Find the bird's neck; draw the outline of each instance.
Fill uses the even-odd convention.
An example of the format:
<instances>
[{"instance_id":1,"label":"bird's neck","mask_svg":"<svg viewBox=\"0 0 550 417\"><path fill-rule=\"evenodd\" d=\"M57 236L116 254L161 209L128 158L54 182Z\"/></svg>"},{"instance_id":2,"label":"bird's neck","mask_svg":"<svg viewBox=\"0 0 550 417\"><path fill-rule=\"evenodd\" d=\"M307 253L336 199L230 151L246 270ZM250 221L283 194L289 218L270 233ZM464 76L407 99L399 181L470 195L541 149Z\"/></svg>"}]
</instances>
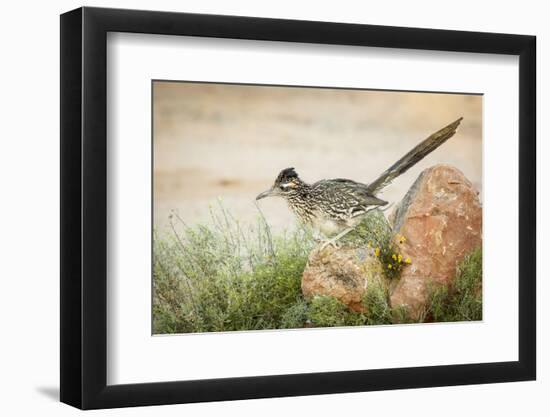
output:
<instances>
[{"instance_id":1,"label":"bird's neck","mask_svg":"<svg viewBox=\"0 0 550 417\"><path fill-rule=\"evenodd\" d=\"M313 216L313 211L310 202L310 197L311 185L308 184L300 180L299 186L292 190L286 197L287 202L290 208L299 219L301 221L304 223L310 223Z\"/></svg>"}]
</instances>

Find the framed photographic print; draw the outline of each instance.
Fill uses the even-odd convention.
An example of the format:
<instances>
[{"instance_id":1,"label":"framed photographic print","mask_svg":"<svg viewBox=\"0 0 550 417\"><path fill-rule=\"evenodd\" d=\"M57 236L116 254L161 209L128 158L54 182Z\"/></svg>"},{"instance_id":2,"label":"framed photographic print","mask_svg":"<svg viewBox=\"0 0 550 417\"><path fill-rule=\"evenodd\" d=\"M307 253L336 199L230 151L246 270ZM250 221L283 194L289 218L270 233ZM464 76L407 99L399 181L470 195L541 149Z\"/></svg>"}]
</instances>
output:
<instances>
[{"instance_id":1,"label":"framed photographic print","mask_svg":"<svg viewBox=\"0 0 550 417\"><path fill-rule=\"evenodd\" d=\"M531 380L536 376L535 257L536 206L535 179L535 38L531 36L146 11L82 8L61 15L61 401L85 409Z\"/></svg>"}]
</instances>

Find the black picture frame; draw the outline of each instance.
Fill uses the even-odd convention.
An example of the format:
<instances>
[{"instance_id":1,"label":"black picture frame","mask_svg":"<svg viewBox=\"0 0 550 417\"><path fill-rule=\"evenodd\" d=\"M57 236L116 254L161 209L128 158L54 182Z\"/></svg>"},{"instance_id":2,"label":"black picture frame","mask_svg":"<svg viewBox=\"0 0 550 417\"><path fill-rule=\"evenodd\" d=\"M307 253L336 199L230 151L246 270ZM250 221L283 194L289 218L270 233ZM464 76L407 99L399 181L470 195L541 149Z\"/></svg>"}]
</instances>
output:
<instances>
[{"instance_id":1,"label":"black picture frame","mask_svg":"<svg viewBox=\"0 0 550 417\"><path fill-rule=\"evenodd\" d=\"M61 330L61 401L79 408L88 409L275 397L532 380L536 378L536 124L536 38L532 36L334 23L228 16L94 8L84 7L61 15L61 306L60 310ZM277 41L514 55L519 56L519 305L519 361L505 362L265 376L119 385L107 386L107 303L107 179L106 42L108 32L121 32Z\"/></svg>"}]
</instances>

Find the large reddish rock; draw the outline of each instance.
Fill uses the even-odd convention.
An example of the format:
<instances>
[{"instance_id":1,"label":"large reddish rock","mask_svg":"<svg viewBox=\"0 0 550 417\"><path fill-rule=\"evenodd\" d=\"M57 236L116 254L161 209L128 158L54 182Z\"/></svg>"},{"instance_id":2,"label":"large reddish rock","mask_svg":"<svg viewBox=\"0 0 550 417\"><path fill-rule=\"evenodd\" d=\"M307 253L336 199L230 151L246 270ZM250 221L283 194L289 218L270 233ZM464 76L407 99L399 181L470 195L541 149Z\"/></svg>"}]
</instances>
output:
<instances>
[{"instance_id":1,"label":"large reddish rock","mask_svg":"<svg viewBox=\"0 0 550 417\"><path fill-rule=\"evenodd\" d=\"M397 236L405 236L405 241L399 244L403 258L411 258L411 263L403 269L400 279L393 283L390 292L390 303L392 307L404 306L412 317L417 318L422 312L432 285L449 285L455 276L457 264L469 253L482 244L482 209L478 196L478 192L460 170L448 165L437 165L423 171L392 214L393 229Z\"/></svg>"},{"instance_id":2,"label":"large reddish rock","mask_svg":"<svg viewBox=\"0 0 550 417\"><path fill-rule=\"evenodd\" d=\"M322 251L317 248L311 252L302 277L302 290L305 297L312 297L318 295L333 296L354 311L364 311L362 300L369 285L382 284L386 285L386 281L380 262L374 255L373 250L367 247L352 247L346 246L336 249L329 246Z\"/></svg>"}]
</instances>

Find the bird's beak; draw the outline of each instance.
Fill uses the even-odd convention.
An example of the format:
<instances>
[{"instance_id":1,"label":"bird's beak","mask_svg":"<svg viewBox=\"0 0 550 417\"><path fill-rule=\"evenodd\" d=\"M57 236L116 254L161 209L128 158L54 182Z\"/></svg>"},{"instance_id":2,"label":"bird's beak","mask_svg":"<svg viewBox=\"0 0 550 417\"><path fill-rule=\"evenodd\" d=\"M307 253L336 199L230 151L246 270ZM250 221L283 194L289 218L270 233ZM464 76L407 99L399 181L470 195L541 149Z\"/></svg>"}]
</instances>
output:
<instances>
[{"instance_id":1,"label":"bird's beak","mask_svg":"<svg viewBox=\"0 0 550 417\"><path fill-rule=\"evenodd\" d=\"M275 195L273 188L271 188L259 194L256 198L256 200L259 200L270 196Z\"/></svg>"}]
</instances>

